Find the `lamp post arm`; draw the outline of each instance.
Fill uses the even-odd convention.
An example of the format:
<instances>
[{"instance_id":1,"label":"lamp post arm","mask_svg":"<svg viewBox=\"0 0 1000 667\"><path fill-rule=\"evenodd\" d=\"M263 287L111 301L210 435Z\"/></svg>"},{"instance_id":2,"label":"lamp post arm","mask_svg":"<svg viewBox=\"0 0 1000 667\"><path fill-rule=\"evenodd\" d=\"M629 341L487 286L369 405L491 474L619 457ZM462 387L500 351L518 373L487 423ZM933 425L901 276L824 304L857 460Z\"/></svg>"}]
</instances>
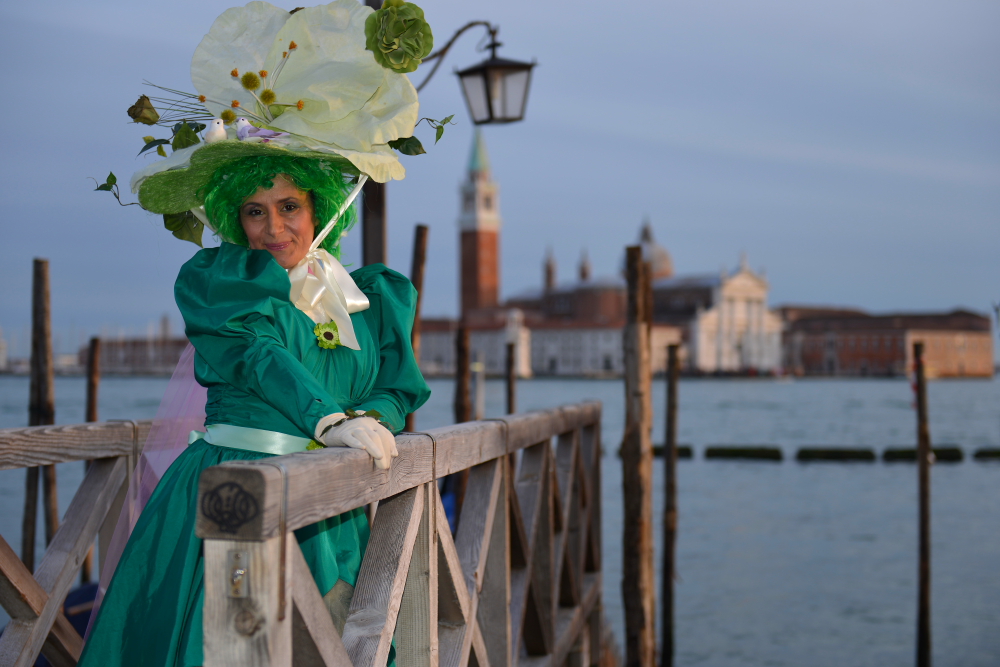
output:
<instances>
[{"instance_id":1,"label":"lamp post arm","mask_svg":"<svg viewBox=\"0 0 1000 667\"><path fill-rule=\"evenodd\" d=\"M424 80L415 88L418 92L422 90L437 71L444 59L444 57L455 42L461 35L470 29L477 26L484 26L491 37L491 41L495 43L497 33L500 28L492 26L488 21L472 21L459 29L442 48L423 59L423 63L433 60L437 60L433 67Z\"/></svg>"}]
</instances>

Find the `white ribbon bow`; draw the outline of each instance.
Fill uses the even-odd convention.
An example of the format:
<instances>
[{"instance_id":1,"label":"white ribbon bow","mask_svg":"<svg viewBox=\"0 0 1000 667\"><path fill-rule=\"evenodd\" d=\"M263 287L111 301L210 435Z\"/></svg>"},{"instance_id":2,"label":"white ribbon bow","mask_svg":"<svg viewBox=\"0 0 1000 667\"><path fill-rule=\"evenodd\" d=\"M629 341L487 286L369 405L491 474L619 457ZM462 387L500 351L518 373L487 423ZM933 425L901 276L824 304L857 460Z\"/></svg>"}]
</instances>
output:
<instances>
[{"instance_id":1,"label":"white ribbon bow","mask_svg":"<svg viewBox=\"0 0 1000 667\"><path fill-rule=\"evenodd\" d=\"M291 283L290 299L295 306L318 324L332 321L336 324L341 344L355 350L361 350L349 314L369 309L369 301L338 260L319 246L360 192L368 176L362 174L358 182L336 215L316 237L305 257L294 267L287 272Z\"/></svg>"}]
</instances>

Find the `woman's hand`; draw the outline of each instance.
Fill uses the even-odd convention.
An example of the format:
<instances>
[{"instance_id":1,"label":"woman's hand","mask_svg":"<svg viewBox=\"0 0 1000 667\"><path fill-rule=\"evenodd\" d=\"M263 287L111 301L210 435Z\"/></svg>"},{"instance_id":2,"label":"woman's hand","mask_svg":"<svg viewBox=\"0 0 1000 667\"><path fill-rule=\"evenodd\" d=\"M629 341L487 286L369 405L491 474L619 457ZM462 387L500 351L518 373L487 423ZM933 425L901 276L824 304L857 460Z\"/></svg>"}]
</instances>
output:
<instances>
[{"instance_id":1,"label":"woman's hand","mask_svg":"<svg viewBox=\"0 0 1000 667\"><path fill-rule=\"evenodd\" d=\"M398 455L394 437L388 429L371 417L358 417L346 420L346 415L337 413L323 418L317 426L317 439L329 447L344 446L366 450L372 457L376 466L381 469L389 469L392 458ZM344 420L337 427L328 425Z\"/></svg>"}]
</instances>

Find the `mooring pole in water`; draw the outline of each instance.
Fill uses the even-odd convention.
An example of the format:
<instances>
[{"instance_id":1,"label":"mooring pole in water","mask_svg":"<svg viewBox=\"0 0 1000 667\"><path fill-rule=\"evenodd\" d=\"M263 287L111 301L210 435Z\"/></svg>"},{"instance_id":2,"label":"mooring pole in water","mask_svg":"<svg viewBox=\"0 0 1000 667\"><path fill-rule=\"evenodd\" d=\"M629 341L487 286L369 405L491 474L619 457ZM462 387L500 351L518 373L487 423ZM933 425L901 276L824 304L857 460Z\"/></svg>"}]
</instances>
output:
<instances>
[{"instance_id":1,"label":"mooring pole in water","mask_svg":"<svg viewBox=\"0 0 1000 667\"><path fill-rule=\"evenodd\" d=\"M89 342L87 361L86 413L84 418L88 422L98 422L98 396L100 380L100 362L101 340L97 337L92 337ZM93 546L88 551L81 566L81 583L86 584L90 582L93 562ZM85 470L89 469L91 461L84 461Z\"/></svg>"},{"instance_id":2,"label":"mooring pole in water","mask_svg":"<svg viewBox=\"0 0 1000 667\"><path fill-rule=\"evenodd\" d=\"M48 260L35 258L33 264L32 303L32 334L30 371L29 426L53 424L55 416L54 395L54 373L51 322L49 270ZM35 543L38 497L39 467L27 469L25 505L22 530L22 560L30 570L34 570ZM58 526L58 509L55 465L42 466L43 496L43 510L45 519L46 545L50 542Z\"/></svg>"},{"instance_id":3,"label":"mooring pole in water","mask_svg":"<svg viewBox=\"0 0 1000 667\"><path fill-rule=\"evenodd\" d=\"M924 346L923 342L915 342L913 348L916 377L916 393L918 445L917 449L919 504L919 571L918 594L917 647L917 667L931 667L931 571L930 567L931 549L930 526L930 469L932 452L929 432L925 367L923 358Z\"/></svg>"},{"instance_id":4,"label":"mooring pole in water","mask_svg":"<svg viewBox=\"0 0 1000 667\"><path fill-rule=\"evenodd\" d=\"M623 572L622 588L626 628L626 667L652 667L655 663L656 636L655 619L655 579L652 526L652 475L653 455L651 437L651 384L650 349L651 295L650 272L642 257L641 246L627 247L628 306L626 323L623 334L623 348L625 364L626 424L621 448L624 499Z\"/></svg>"},{"instance_id":5,"label":"mooring pole in water","mask_svg":"<svg viewBox=\"0 0 1000 667\"><path fill-rule=\"evenodd\" d=\"M662 607L663 611L660 659L661 667L671 667L674 663L674 590L677 522L677 485L676 481L677 461L677 418L678 406L679 346L671 343L667 350L667 361L666 378L667 382L665 443L664 452L665 477L664 554L662 574Z\"/></svg>"},{"instance_id":6,"label":"mooring pole in water","mask_svg":"<svg viewBox=\"0 0 1000 667\"><path fill-rule=\"evenodd\" d=\"M454 409L455 424L472 420L471 389L471 368L469 331L463 318L459 324L456 334L456 355ZM454 492L455 500L455 516L460 518L468 477L468 469L449 475L446 484Z\"/></svg>"},{"instance_id":7,"label":"mooring pole in water","mask_svg":"<svg viewBox=\"0 0 1000 667\"><path fill-rule=\"evenodd\" d=\"M513 341L506 343L506 365L505 369L506 387L506 414L513 414L517 411L516 404L516 345Z\"/></svg>"},{"instance_id":8,"label":"mooring pole in water","mask_svg":"<svg viewBox=\"0 0 1000 667\"><path fill-rule=\"evenodd\" d=\"M417 224L415 230L411 272L411 281L417 293L414 322L411 334L411 343L415 360L419 365L420 359L421 335L421 309L428 236L428 226L423 224ZM411 413L406 416L404 430L411 432L415 430L415 415Z\"/></svg>"}]
</instances>

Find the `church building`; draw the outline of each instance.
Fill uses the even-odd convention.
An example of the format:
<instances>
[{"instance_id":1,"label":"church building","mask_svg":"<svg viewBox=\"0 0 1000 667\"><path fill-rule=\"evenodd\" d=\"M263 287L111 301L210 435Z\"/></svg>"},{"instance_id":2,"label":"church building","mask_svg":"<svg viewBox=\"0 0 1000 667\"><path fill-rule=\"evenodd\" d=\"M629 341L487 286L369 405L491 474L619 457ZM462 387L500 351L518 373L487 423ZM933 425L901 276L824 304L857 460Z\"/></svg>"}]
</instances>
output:
<instances>
[{"instance_id":1,"label":"church building","mask_svg":"<svg viewBox=\"0 0 1000 667\"><path fill-rule=\"evenodd\" d=\"M460 187L460 212L458 220L460 239L460 313L470 332L470 344L474 362L481 362L488 374L499 375L505 371L507 343L515 343L515 367L519 376L615 376L624 373L622 334L626 319L627 287L622 275L593 278L588 255L582 255L574 281L559 283L556 262L550 250L543 264L541 287L500 300L500 213L498 184L493 180L484 139L478 129L474 138L465 180ZM653 273L654 319L651 334L653 372L665 371L668 344L681 343L681 359L688 373L769 373L777 370L781 359L781 320L767 309L768 284L763 275L752 272L744 260L736 271L707 276L675 276L670 254L654 240L651 223L645 220L638 241ZM423 319L420 366L426 375L454 374L457 321L446 319Z\"/></svg>"}]
</instances>

